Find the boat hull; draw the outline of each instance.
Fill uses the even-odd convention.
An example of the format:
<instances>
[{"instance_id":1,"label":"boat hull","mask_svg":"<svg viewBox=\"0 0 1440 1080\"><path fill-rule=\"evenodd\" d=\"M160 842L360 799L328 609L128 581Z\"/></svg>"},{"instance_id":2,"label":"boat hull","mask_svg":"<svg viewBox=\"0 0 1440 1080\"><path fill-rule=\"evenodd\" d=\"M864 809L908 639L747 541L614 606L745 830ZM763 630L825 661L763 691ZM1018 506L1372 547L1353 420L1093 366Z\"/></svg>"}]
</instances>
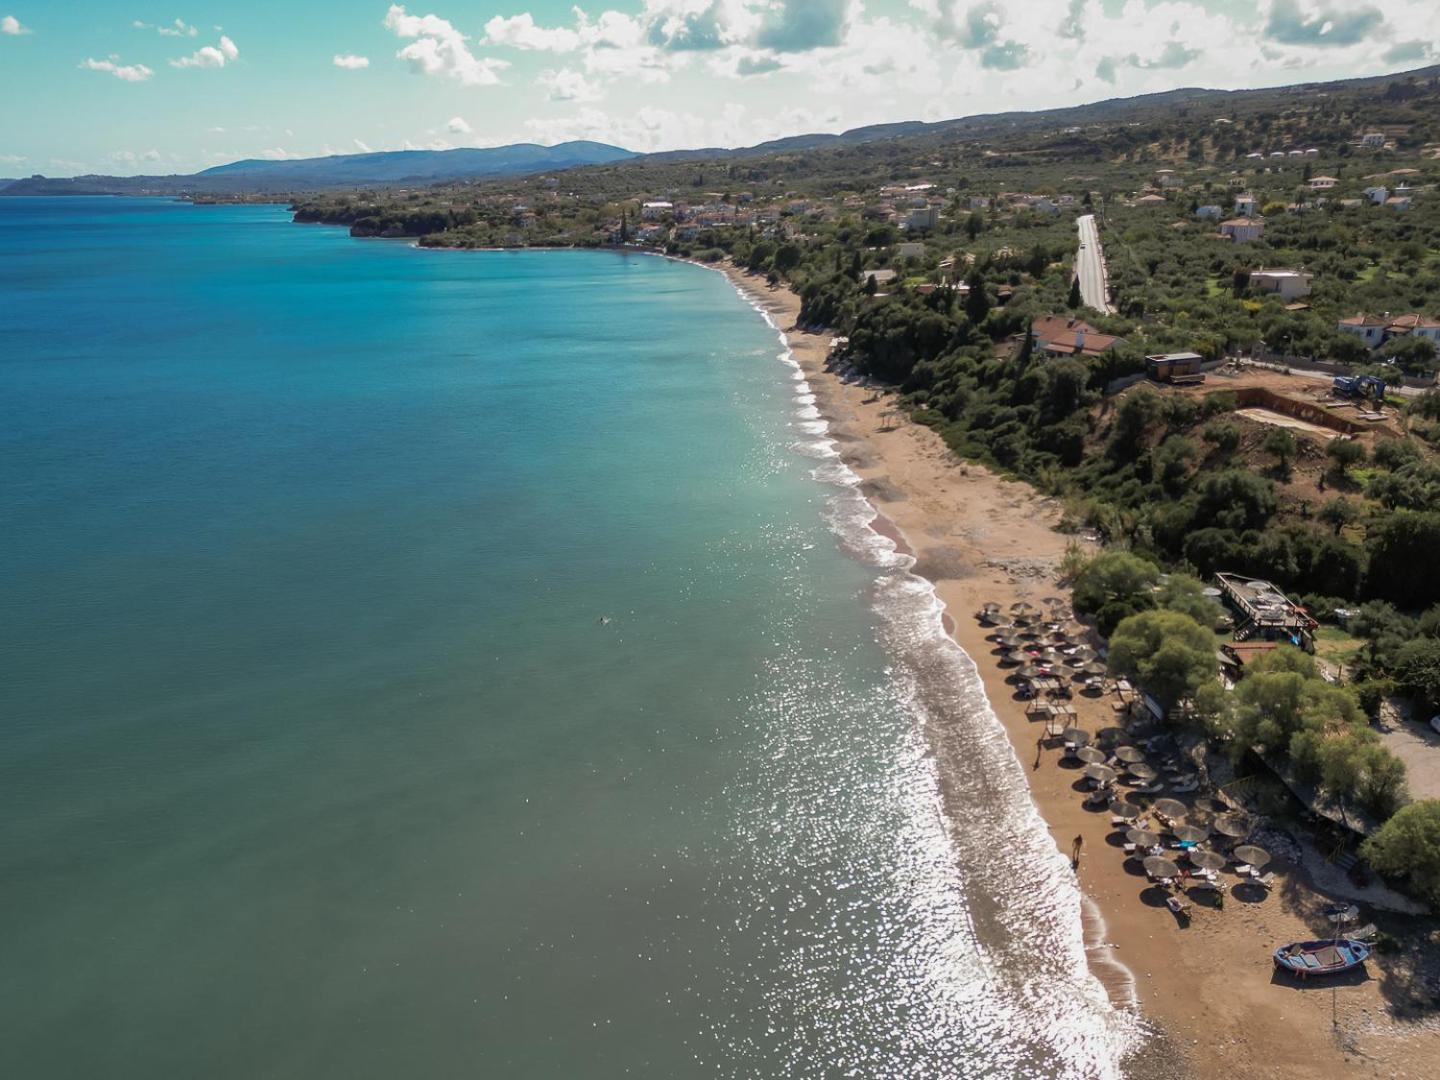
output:
<instances>
[{"instance_id":1,"label":"boat hull","mask_svg":"<svg viewBox=\"0 0 1440 1080\"><path fill-rule=\"evenodd\" d=\"M1370 957L1371 947L1363 942L1344 938L1319 941L1296 942L1277 948L1273 954L1276 968L1302 978L1338 974L1361 966Z\"/></svg>"}]
</instances>

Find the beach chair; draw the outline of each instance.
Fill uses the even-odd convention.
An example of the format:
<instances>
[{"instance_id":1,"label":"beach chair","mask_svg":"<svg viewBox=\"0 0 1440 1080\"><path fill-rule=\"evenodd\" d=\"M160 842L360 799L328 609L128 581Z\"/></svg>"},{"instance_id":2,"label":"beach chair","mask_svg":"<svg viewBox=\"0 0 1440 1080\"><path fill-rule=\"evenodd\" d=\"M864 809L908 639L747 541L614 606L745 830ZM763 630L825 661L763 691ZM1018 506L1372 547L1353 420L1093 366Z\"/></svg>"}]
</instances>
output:
<instances>
[{"instance_id":1,"label":"beach chair","mask_svg":"<svg viewBox=\"0 0 1440 1080\"><path fill-rule=\"evenodd\" d=\"M1192 905L1188 902L1176 896L1172 896L1166 898L1166 905L1169 910L1177 916L1188 919L1192 911Z\"/></svg>"},{"instance_id":2,"label":"beach chair","mask_svg":"<svg viewBox=\"0 0 1440 1080\"><path fill-rule=\"evenodd\" d=\"M1261 874L1253 874L1251 881L1268 891L1273 888L1275 881L1275 874L1272 872Z\"/></svg>"}]
</instances>

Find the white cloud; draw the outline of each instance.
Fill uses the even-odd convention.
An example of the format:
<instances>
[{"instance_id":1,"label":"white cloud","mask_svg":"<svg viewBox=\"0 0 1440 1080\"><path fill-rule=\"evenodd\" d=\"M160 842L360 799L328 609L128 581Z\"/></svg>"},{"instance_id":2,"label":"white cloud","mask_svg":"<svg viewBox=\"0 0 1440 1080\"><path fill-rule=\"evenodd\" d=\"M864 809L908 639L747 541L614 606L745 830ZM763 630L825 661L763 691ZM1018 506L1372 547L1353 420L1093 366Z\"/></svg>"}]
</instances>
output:
<instances>
[{"instance_id":1,"label":"white cloud","mask_svg":"<svg viewBox=\"0 0 1440 1080\"><path fill-rule=\"evenodd\" d=\"M170 24L153 25L137 19L131 23L134 28L144 30L156 30L159 35L173 38L188 37L193 38L197 36L199 31L196 27L186 24L181 18L177 18Z\"/></svg>"},{"instance_id":2,"label":"white cloud","mask_svg":"<svg viewBox=\"0 0 1440 1080\"><path fill-rule=\"evenodd\" d=\"M263 160L275 161L292 160L300 159L305 156L279 147L263 149L255 156Z\"/></svg>"},{"instance_id":3,"label":"white cloud","mask_svg":"<svg viewBox=\"0 0 1440 1080\"><path fill-rule=\"evenodd\" d=\"M17 36L28 34L33 32L12 15L0 16L0 32L6 35Z\"/></svg>"},{"instance_id":4,"label":"white cloud","mask_svg":"<svg viewBox=\"0 0 1440 1080\"><path fill-rule=\"evenodd\" d=\"M510 66L508 62L493 58L477 58L467 46L469 39L448 21L431 13L423 16L408 15L403 5L390 5L383 24L401 39L415 39L396 53L397 57L407 61L416 74L447 76L465 85L495 85L500 83L500 72Z\"/></svg>"},{"instance_id":5,"label":"white cloud","mask_svg":"<svg viewBox=\"0 0 1440 1080\"><path fill-rule=\"evenodd\" d=\"M25 155L8 154L0 154L0 163L7 164L20 164L28 160Z\"/></svg>"},{"instance_id":6,"label":"white cloud","mask_svg":"<svg viewBox=\"0 0 1440 1080\"><path fill-rule=\"evenodd\" d=\"M358 70L368 68L370 64L368 57L351 54L336 54L332 61L333 65L339 68L350 70Z\"/></svg>"},{"instance_id":7,"label":"white cloud","mask_svg":"<svg viewBox=\"0 0 1440 1080\"><path fill-rule=\"evenodd\" d=\"M224 67L230 62L238 58L239 52L238 48L230 38L222 35L217 46L203 46L190 56L170 60L170 65L179 68L195 68L218 69Z\"/></svg>"},{"instance_id":8,"label":"white cloud","mask_svg":"<svg viewBox=\"0 0 1440 1080\"><path fill-rule=\"evenodd\" d=\"M473 128L463 117L455 116L448 121L446 127L449 132L456 134L469 134L473 132Z\"/></svg>"},{"instance_id":9,"label":"white cloud","mask_svg":"<svg viewBox=\"0 0 1440 1080\"><path fill-rule=\"evenodd\" d=\"M108 73L123 81L132 82L141 82L150 79L154 74L153 70L143 64L124 65L119 63L118 58L113 57L102 60L88 58L79 65L82 69Z\"/></svg>"},{"instance_id":10,"label":"white cloud","mask_svg":"<svg viewBox=\"0 0 1440 1080\"><path fill-rule=\"evenodd\" d=\"M577 31L566 28L544 28L537 25L532 15L527 12L511 17L494 16L485 25L485 45L506 46L520 50L565 52L572 51L580 45L580 36Z\"/></svg>"},{"instance_id":11,"label":"white cloud","mask_svg":"<svg viewBox=\"0 0 1440 1080\"><path fill-rule=\"evenodd\" d=\"M374 152L371 146L360 139L356 138L352 140L356 149L363 153L369 154Z\"/></svg>"},{"instance_id":12,"label":"white cloud","mask_svg":"<svg viewBox=\"0 0 1440 1080\"><path fill-rule=\"evenodd\" d=\"M587 102L596 100L602 96L599 88L590 82L582 72L567 69L542 71L536 81L538 85L547 90L550 100Z\"/></svg>"}]
</instances>

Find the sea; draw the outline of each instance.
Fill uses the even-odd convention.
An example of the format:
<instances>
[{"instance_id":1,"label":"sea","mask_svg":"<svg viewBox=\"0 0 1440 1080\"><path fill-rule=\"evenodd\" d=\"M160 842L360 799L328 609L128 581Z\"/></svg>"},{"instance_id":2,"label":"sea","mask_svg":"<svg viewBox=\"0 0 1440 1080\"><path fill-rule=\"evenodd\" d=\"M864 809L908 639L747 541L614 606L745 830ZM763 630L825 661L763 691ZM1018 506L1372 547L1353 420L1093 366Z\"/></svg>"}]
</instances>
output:
<instances>
[{"instance_id":1,"label":"sea","mask_svg":"<svg viewBox=\"0 0 1440 1080\"><path fill-rule=\"evenodd\" d=\"M286 208L82 198L0 198L0 1075L18 1078L928 1078L1116 1076L1136 1023L1091 973L1076 883L1039 818L970 659L944 635L936 594L883 535L775 327L714 270L652 256L592 251L456 252L350 238L342 228L294 225Z\"/></svg>"}]
</instances>

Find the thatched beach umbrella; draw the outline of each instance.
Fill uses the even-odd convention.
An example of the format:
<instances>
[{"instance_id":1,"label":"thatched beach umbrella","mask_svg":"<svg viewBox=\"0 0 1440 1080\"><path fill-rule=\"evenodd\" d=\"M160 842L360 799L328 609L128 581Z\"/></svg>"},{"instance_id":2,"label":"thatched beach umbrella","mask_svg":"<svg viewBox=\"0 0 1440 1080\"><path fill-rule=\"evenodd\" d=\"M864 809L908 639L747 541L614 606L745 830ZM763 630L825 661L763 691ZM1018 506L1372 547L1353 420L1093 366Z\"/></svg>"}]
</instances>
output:
<instances>
[{"instance_id":1,"label":"thatched beach umbrella","mask_svg":"<svg viewBox=\"0 0 1440 1080\"><path fill-rule=\"evenodd\" d=\"M1245 844L1235 848L1232 854L1234 858L1241 862L1249 864L1259 870L1271 861L1271 856L1269 852L1255 845Z\"/></svg>"},{"instance_id":2,"label":"thatched beach umbrella","mask_svg":"<svg viewBox=\"0 0 1440 1080\"><path fill-rule=\"evenodd\" d=\"M1017 601L1010 606L1010 612L1016 616L1034 617L1039 615L1039 609L1030 603L1023 601Z\"/></svg>"},{"instance_id":3,"label":"thatched beach umbrella","mask_svg":"<svg viewBox=\"0 0 1440 1080\"><path fill-rule=\"evenodd\" d=\"M1132 828L1126 831L1126 839L1138 847L1147 849L1156 845L1160 839L1159 835L1152 831L1140 828Z\"/></svg>"},{"instance_id":4,"label":"thatched beach umbrella","mask_svg":"<svg viewBox=\"0 0 1440 1080\"><path fill-rule=\"evenodd\" d=\"M1191 843L1198 843L1206 839L1210 835L1210 830L1204 827L1190 824L1180 824L1172 827L1171 832L1178 840Z\"/></svg>"},{"instance_id":5,"label":"thatched beach umbrella","mask_svg":"<svg viewBox=\"0 0 1440 1080\"><path fill-rule=\"evenodd\" d=\"M1138 818L1144 812L1140 806L1117 798L1110 801L1108 809L1113 815L1130 820Z\"/></svg>"},{"instance_id":6,"label":"thatched beach umbrella","mask_svg":"<svg viewBox=\"0 0 1440 1080\"><path fill-rule=\"evenodd\" d=\"M1045 677L1050 674L1049 669L1043 666L1032 663L1021 668L1017 674L1023 679L1036 679Z\"/></svg>"},{"instance_id":7,"label":"thatched beach umbrella","mask_svg":"<svg viewBox=\"0 0 1440 1080\"><path fill-rule=\"evenodd\" d=\"M1073 743L1078 746L1088 746L1092 738L1086 730L1071 726L1064 729L1063 736L1066 742Z\"/></svg>"},{"instance_id":8,"label":"thatched beach umbrella","mask_svg":"<svg viewBox=\"0 0 1440 1080\"><path fill-rule=\"evenodd\" d=\"M1201 869L1216 871L1223 869L1227 861L1226 857L1220 853L1198 848L1193 848L1186 855L1191 864Z\"/></svg>"},{"instance_id":9,"label":"thatched beach umbrella","mask_svg":"<svg viewBox=\"0 0 1440 1080\"><path fill-rule=\"evenodd\" d=\"M1092 764L1086 766L1083 772L1084 776L1097 784L1103 785L1113 783L1117 775L1114 770L1102 764Z\"/></svg>"},{"instance_id":10,"label":"thatched beach umbrella","mask_svg":"<svg viewBox=\"0 0 1440 1080\"><path fill-rule=\"evenodd\" d=\"M1104 752L1094 747L1088 746L1081 746L1075 751L1074 756L1087 764L1104 764L1106 760L1106 756Z\"/></svg>"},{"instance_id":11,"label":"thatched beach umbrella","mask_svg":"<svg viewBox=\"0 0 1440 1080\"><path fill-rule=\"evenodd\" d=\"M1158 771L1153 767L1143 762L1128 764L1127 770L1132 776L1142 781L1147 783L1156 779L1159 775Z\"/></svg>"},{"instance_id":12,"label":"thatched beach umbrella","mask_svg":"<svg viewBox=\"0 0 1440 1080\"><path fill-rule=\"evenodd\" d=\"M1147 875L1152 878L1171 878L1179 876L1179 867L1173 860L1160 856L1149 856L1144 859L1143 864Z\"/></svg>"},{"instance_id":13,"label":"thatched beach umbrella","mask_svg":"<svg viewBox=\"0 0 1440 1080\"><path fill-rule=\"evenodd\" d=\"M1104 663L1097 660L1091 660L1081 669L1086 675L1101 676L1108 674L1108 666Z\"/></svg>"},{"instance_id":14,"label":"thatched beach umbrella","mask_svg":"<svg viewBox=\"0 0 1440 1080\"><path fill-rule=\"evenodd\" d=\"M1231 813L1219 816L1212 823L1212 829L1221 834L1233 838L1243 838L1249 835L1250 829L1249 825L1243 815Z\"/></svg>"},{"instance_id":15,"label":"thatched beach umbrella","mask_svg":"<svg viewBox=\"0 0 1440 1080\"><path fill-rule=\"evenodd\" d=\"M1128 738L1128 734L1123 728L1111 725L1100 729L1096 734L1096 740L1101 744L1113 746Z\"/></svg>"},{"instance_id":16,"label":"thatched beach umbrella","mask_svg":"<svg viewBox=\"0 0 1440 1080\"><path fill-rule=\"evenodd\" d=\"M1140 749L1132 745L1122 745L1115 748L1114 753L1117 758L1128 765L1138 764L1144 761L1145 755Z\"/></svg>"},{"instance_id":17,"label":"thatched beach umbrella","mask_svg":"<svg viewBox=\"0 0 1440 1080\"><path fill-rule=\"evenodd\" d=\"M1152 810L1168 818L1178 818L1186 815L1186 806L1178 800L1171 798L1163 798L1157 800L1153 805Z\"/></svg>"}]
</instances>

